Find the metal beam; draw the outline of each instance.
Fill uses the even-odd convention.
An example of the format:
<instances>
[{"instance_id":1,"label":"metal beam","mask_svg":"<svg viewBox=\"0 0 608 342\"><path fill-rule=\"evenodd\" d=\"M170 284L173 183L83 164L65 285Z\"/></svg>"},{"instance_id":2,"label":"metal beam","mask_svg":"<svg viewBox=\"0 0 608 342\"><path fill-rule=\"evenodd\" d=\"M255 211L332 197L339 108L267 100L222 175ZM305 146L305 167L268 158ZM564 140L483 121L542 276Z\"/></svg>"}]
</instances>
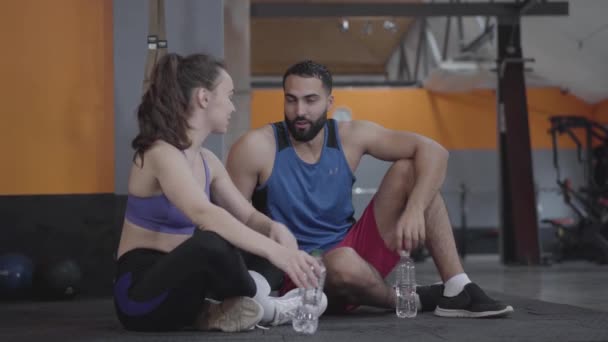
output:
<instances>
[{"instance_id":1,"label":"metal beam","mask_svg":"<svg viewBox=\"0 0 608 342\"><path fill-rule=\"evenodd\" d=\"M460 15L457 19L458 32L459 46L462 49L465 44L464 39L464 32L463 17L461 16Z\"/></svg>"},{"instance_id":2,"label":"metal beam","mask_svg":"<svg viewBox=\"0 0 608 342\"><path fill-rule=\"evenodd\" d=\"M416 52L415 66L414 75L414 79L417 80L419 79L419 66L421 57L423 50L426 46L425 42L426 42L425 36L426 30L426 18L422 18L420 21L419 30L419 35L417 47Z\"/></svg>"},{"instance_id":3,"label":"metal beam","mask_svg":"<svg viewBox=\"0 0 608 342\"><path fill-rule=\"evenodd\" d=\"M434 17L457 16L482 16L513 17L522 15L529 16L567 16L569 12L569 3L565 1L543 2L535 2L531 5L526 4L522 14L522 3L498 3L494 2L472 3L346 3L252 3L250 7L251 17L264 17L268 18L279 17L369 17L378 16L401 17Z\"/></svg>"},{"instance_id":4,"label":"metal beam","mask_svg":"<svg viewBox=\"0 0 608 342\"><path fill-rule=\"evenodd\" d=\"M540 1L538 0L526 0L520 8L520 15L524 15L531 10L540 4Z\"/></svg>"},{"instance_id":5,"label":"metal beam","mask_svg":"<svg viewBox=\"0 0 608 342\"><path fill-rule=\"evenodd\" d=\"M416 81L391 80L365 81L350 81L334 80L333 85L334 88L345 87L421 87L420 83ZM271 88L282 88L282 83L281 79L276 81L251 81L251 87L256 89Z\"/></svg>"},{"instance_id":6,"label":"metal beam","mask_svg":"<svg viewBox=\"0 0 608 342\"><path fill-rule=\"evenodd\" d=\"M406 42L405 44L405 39L403 39L399 46L399 56L398 75L398 79L402 81L404 80L409 81L411 81L412 77L405 49Z\"/></svg>"},{"instance_id":7,"label":"metal beam","mask_svg":"<svg viewBox=\"0 0 608 342\"><path fill-rule=\"evenodd\" d=\"M446 60L447 58L448 49L450 36L451 32L451 23L452 19L449 15L446 19L446 25L445 29L443 45L442 52L442 60Z\"/></svg>"},{"instance_id":8,"label":"metal beam","mask_svg":"<svg viewBox=\"0 0 608 342\"><path fill-rule=\"evenodd\" d=\"M494 35L494 25L490 25L485 27L484 31L470 42L461 48L461 52L475 52L481 48L485 43L492 40Z\"/></svg>"},{"instance_id":9,"label":"metal beam","mask_svg":"<svg viewBox=\"0 0 608 342\"><path fill-rule=\"evenodd\" d=\"M485 21L485 27L487 28L489 25L491 18L490 16L486 16ZM495 0L490 0L490 3L493 3L494 1Z\"/></svg>"},{"instance_id":10,"label":"metal beam","mask_svg":"<svg viewBox=\"0 0 608 342\"><path fill-rule=\"evenodd\" d=\"M522 57L521 44L521 28L518 22L498 20L498 68L497 107L498 150L499 154L501 200L500 204L501 222L501 261L506 264L539 264L541 259L533 173L529 123L529 118L524 71L526 59Z\"/></svg>"}]
</instances>

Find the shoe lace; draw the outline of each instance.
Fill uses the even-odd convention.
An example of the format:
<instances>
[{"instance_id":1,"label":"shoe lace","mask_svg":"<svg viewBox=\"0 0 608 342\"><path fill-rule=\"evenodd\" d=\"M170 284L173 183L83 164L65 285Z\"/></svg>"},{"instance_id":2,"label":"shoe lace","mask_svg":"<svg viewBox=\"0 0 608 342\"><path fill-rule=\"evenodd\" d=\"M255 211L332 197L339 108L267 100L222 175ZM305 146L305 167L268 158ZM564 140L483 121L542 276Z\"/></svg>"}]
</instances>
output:
<instances>
[{"instance_id":1,"label":"shoe lace","mask_svg":"<svg viewBox=\"0 0 608 342\"><path fill-rule=\"evenodd\" d=\"M283 299L275 299L275 316L271 324L276 326L277 325L281 325L290 322L294 318L299 305L301 300L299 296L296 296Z\"/></svg>"}]
</instances>

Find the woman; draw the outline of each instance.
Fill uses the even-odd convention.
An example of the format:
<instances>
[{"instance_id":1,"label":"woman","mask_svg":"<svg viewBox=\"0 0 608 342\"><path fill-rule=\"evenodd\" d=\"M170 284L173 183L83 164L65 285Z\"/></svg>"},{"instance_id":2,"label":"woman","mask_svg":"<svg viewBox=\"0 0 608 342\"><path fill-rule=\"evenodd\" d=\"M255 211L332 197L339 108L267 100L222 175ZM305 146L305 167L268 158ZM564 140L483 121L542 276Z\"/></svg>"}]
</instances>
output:
<instances>
[{"instance_id":1,"label":"woman","mask_svg":"<svg viewBox=\"0 0 608 342\"><path fill-rule=\"evenodd\" d=\"M271 220L254 209L236 189L219 159L201 146L210 133L226 133L234 106L231 99L234 92L232 80L221 63L206 55L198 54L185 57L175 54L167 54L155 66L149 88L144 95L137 111L140 132L132 143L135 153L128 184L128 198L124 223L117 255L117 274L114 291L114 301L119 320L126 329L142 331L164 331L190 327L228 331L239 331L253 328L262 318L265 306L252 298L267 296L270 288L261 275L247 272L239 249L267 259L294 279L299 287L316 286L318 264L315 259L298 249L296 240L286 227ZM216 301L204 300L211 294Z\"/></svg>"}]
</instances>

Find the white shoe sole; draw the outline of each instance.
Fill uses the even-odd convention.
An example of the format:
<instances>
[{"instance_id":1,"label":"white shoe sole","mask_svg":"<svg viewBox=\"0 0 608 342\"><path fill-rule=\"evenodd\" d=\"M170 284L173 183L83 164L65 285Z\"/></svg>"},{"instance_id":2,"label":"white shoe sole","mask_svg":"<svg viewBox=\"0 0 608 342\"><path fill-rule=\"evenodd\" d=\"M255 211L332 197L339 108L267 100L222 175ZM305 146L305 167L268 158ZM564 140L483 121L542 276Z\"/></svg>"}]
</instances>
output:
<instances>
[{"instance_id":1,"label":"white shoe sole","mask_svg":"<svg viewBox=\"0 0 608 342\"><path fill-rule=\"evenodd\" d=\"M508 305L505 309L497 311L471 312L472 311L463 310L443 309L438 307L435 309L434 314L441 317L464 318L475 318L494 317L498 317L505 316L514 311L513 307Z\"/></svg>"},{"instance_id":2,"label":"white shoe sole","mask_svg":"<svg viewBox=\"0 0 608 342\"><path fill-rule=\"evenodd\" d=\"M291 323L296 313L297 305L286 312L281 313L275 313L275 318L269 324L272 326L278 326L287 324ZM323 292L321 302L316 313L317 317L321 317L327 308L328 302L327 296ZM292 300L292 302L294 298L300 294L297 292L292 292L293 290L284 295L283 297L274 297L273 300L281 301L282 300ZM298 300L298 307L299 305L299 297ZM276 310L279 310L278 306Z\"/></svg>"},{"instance_id":3,"label":"white shoe sole","mask_svg":"<svg viewBox=\"0 0 608 342\"><path fill-rule=\"evenodd\" d=\"M219 330L225 332L235 332L251 330L259 323L263 315L263 309L261 305L251 298L247 297L237 297L228 299L218 304L211 304L208 311L203 314L197 325L202 330Z\"/></svg>"}]
</instances>

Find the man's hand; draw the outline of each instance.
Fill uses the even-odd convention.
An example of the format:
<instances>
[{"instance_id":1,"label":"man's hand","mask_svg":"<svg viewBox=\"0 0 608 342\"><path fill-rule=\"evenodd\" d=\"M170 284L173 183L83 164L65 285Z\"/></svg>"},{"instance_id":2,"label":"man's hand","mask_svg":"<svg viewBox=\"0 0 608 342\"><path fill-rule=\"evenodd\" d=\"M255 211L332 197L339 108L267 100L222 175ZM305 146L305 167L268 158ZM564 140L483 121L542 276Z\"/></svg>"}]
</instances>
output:
<instances>
[{"instance_id":1,"label":"man's hand","mask_svg":"<svg viewBox=\"0 0 608 342\"><path fill-rule=\"evenodd\" d=\"M269 234L269 238L275 241L281 245L291 250L299 250L297 241L295 237L289 230L286 226L278 222L274 222L271 227Z\"/></svg>"},{"instance_id":2,"label":"man's hand","mask_svg":"<svg viewBox=\"0 0 608 342\"><path fill-rule=\"evenodd\" d=\"M413 251L419 246L424 244L426 231L424 209L416 206L407 206L406 210L401 216L397 222L397 226L395 230L395 237L393 241L388 241L392 245L387 246L392 250L398 252L401 250Z\"/></svg>"}]
</instances>

